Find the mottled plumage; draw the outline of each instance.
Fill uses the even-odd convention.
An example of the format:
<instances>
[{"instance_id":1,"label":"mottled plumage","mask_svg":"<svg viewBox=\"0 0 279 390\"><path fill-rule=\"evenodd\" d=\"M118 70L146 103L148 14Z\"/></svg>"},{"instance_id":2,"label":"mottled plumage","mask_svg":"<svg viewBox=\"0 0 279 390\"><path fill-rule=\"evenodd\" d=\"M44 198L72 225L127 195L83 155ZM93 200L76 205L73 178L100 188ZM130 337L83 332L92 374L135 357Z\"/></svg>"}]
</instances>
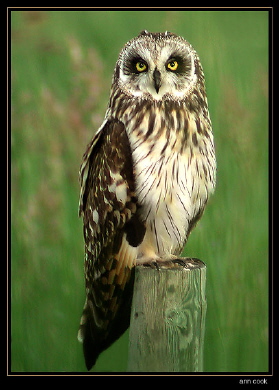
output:
<instances>
[{"instance_id":1,"label":"mottled plumage","mask_svg":"<svg viewBox=\"0 0 279 390\"><path fill-rule=\"evenodd\" d=\"M80 211L84 224L86 299L78 337L83 343L86 365L89 370L100 354L128 328L133 284L133 267L140 263L169 260L172 256L180 254L192 229L202 214L208 199L214 189L216 166L213 138L205 90L203 73L198 56L190 44L182 38L170 33L150 33L144 30L140 35L127 43L120 53L114 72L110 100L104 121L86 150L80 172L81 182Z\"/></svg>"}]
</instances>

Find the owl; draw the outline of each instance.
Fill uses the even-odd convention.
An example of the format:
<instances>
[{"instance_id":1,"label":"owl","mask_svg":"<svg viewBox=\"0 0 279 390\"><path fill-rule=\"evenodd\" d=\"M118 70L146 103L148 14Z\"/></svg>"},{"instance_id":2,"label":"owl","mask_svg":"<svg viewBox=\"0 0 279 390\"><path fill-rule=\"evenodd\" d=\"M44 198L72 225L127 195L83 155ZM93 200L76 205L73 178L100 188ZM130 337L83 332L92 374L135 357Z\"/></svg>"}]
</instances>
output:
<instances>
[{"instance_id":1,"label":"owl","mask_svg":"<svg viewBox=\"0 0 279 390\"><path fill-rule=\"evenodd\" d=\"M173 259L181 253L191 231L203 213L206 204L215 187L216 165L212 128L208 108L203 71L197 53L185 39L170 32L152 33L145 30L127 43L121 51L114 70L110 97L104 120L85 152L80 170L81 189L79 207L79 214L83 218L85 249L85 278L86 300L80 323L78 339L82 342L86 365L88 370L94 365L100 353L111 345L129 326L135 265L158 263Z\"/></svg>"}]
</instances>

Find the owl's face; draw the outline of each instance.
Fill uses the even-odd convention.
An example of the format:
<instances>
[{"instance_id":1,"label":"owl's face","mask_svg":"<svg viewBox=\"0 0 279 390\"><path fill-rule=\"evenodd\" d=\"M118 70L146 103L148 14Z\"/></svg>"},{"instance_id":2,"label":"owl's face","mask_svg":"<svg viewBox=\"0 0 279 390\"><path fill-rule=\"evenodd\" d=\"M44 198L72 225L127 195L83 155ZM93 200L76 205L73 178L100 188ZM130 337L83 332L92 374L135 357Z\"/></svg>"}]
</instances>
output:
<instances>
[{"instance_id":1,"label":"owl's face","mask_svg":"<svg viewBox=\"0 0 279 390\"><path fill-rule=\"evenodd\" d=\"M181 37L168 32L164 33L150 33L145 30L137 37L128 42L124 47L121 52L115 68L114 80L123 93L132 97L156 100L170 99L175 100L184 100L189 95L196 84L198 79L203 79L203 75L196 52L188 42Z\"/></svg>"}]
</instances>

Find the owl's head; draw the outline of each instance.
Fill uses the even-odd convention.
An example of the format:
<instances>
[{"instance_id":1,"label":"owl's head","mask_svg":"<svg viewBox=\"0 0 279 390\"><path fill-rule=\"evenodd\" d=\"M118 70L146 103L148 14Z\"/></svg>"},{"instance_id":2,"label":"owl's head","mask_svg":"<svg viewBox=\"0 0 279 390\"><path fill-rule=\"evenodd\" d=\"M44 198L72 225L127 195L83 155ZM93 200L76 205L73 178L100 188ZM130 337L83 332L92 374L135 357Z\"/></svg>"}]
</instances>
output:
<instances>
[{"instance_id":1,"label":"owl's head","mask_svg":"<svg viewBox=\"0 0 279 390\"><path fill-rule=\"evenodd\" d=\"M130 96L145 99L160 100L169 99L181 101L188 97L198 82L203 85L204 78L202 68L197 54L190 44L183 38L169 32L161 33L151 33L145 30L135 38L129 41L124 47L120 53L115 69L114 76L114 81L123 93Z\"/></svg>"}]
</instances>

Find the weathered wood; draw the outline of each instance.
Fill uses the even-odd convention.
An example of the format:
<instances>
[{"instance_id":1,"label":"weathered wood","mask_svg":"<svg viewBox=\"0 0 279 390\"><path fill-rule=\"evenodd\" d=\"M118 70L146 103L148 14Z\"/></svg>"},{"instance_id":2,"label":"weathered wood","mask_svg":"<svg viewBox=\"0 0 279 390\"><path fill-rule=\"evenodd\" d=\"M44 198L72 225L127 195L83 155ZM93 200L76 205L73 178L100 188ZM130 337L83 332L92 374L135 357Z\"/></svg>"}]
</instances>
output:
<instances>
[{"instance_id":1,"label":"weathered wood","mask_svg":"<svg viewBox=\"0 0 279 390\"><path fill-rule=\"evenodd\" d=\"M205 288L206 278L206 265L198 259L183 258L184 266L173 261L161 264L159 268L147 266L137 266L135 272L135 278L129 338L129 349L128 372L201 372L203 368L203 352L206 306Z\"/></svg>"}]
</instances>

